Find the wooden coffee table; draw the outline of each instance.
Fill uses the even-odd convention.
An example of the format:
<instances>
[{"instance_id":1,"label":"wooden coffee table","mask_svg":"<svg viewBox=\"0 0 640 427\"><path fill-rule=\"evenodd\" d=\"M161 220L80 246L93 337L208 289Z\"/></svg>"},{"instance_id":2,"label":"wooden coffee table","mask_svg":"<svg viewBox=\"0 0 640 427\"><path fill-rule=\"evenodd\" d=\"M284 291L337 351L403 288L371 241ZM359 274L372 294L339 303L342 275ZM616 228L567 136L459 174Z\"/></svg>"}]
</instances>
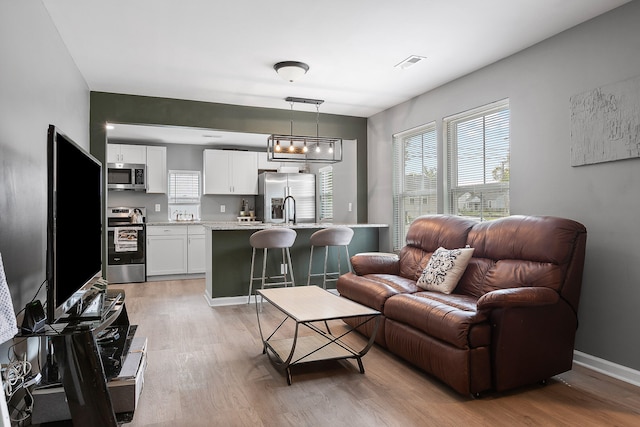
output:
<instances>
[{"instance_id":1,"label":"wooden coffee table","mask_svg":"<svg viewBox=\"0 0 640 427\"><path fill-rule=\"evenodd\" d=\"M360 372L364 374L364 367L361 359L369 350L373 344L381 320L380 312L329 292L317 286L300 286L257 290L257 293L279 310L285 317L267 336L263 332L263 326L261 320L262 308L260 298L256 298L256 308L258 323L263 344L263 354L266 353L273 364L287 373L287 383L291 386L291 366L301 364L324 360L356 359ZM343 341L344 337L356 329L349 329L338 335L333 335L328 326L328 320L351 318L362 317L362 321L359 326L375 320L374 330L365 346L360 350L353 349ZM278 332L289 319L295 322L295 330L292 337L276 338ZM313 331L311 335L300 336L301 325ZM318 323L325 326L326 330L320 327Z\"/></svg>"}]
</instances>

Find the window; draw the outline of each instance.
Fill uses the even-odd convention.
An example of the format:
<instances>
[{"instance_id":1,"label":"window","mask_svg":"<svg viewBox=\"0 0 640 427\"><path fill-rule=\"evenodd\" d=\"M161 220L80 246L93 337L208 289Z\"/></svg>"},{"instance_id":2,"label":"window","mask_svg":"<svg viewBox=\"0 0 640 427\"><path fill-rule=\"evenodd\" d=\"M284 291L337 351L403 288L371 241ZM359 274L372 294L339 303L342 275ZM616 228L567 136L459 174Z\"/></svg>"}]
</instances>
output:
<instances>
[{"instance_id":1,"label":"window","mask_svg":"<svg viewBox=\"0 0 640 427\"><path fill-rule=\"evenodd\" d=\"M333 220L333 171L331 166L327 166L319 169L319 221L328 221Z\"/></svg>"},{"instance_id":2,"label":"window","mask_svg":"<svg viewBox=\"0 0 640 427\"><path fill-rule=\"evenodd\" d=\"M168 176L168 193L169 215L169 220L190 219L200 219L201 175L201 171L170 170Z\"/></svg>"},{"instance_id":3,"label":"window","mask_svg":"<svg viewBox=\"0 0 640 427\"><path fill-rule=\"evenodd\" d=\"M420 215L437 213L437 143L435 122L421 127L395 135L393 140L394 166L393 201L393 249L397 251L404 245L406 233L411 222Z\"/></svg>"},{"instance_id":4,"label":"window","mask_svg":"<svg viewBox=\"0 0 640 427\"><path fill-rule=\"evenodd\" d=\"M444 124L446 135L447 162L445 212L481 220L489 220L509 215L510 127L510 113L508 99L445 119Z\"/></svg>"}]
</instances>

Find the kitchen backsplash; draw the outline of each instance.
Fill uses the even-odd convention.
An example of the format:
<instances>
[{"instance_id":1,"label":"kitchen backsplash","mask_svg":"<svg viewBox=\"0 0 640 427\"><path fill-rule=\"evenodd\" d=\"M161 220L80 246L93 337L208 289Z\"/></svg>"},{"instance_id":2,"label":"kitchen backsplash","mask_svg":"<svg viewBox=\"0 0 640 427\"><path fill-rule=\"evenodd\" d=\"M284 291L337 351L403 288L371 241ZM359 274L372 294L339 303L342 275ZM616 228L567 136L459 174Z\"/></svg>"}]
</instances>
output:
<instances>
[{"instance_id":1,"label":"kitchen backsplash","mask_svg":"<svg viewBox=\"0 0 640 427\"><path fill-rule=\"evenodd\" d=\"M163 222L169 220L168 203L166 194L148 194L139 192L123 191L109 191L107 195L107 206L112 207L120 206L135 207L146 207L147 213L147 222ZM203 195L201 199L200 212L201 220L210 221L236 221L240 211L243 198L248 200L250 207L255 207L255 196L215 195ZM160 206L160 211L156 212L155 208L158 203ZM223 205L225 212L220 212Z\"/></svg>"}]
</instances>

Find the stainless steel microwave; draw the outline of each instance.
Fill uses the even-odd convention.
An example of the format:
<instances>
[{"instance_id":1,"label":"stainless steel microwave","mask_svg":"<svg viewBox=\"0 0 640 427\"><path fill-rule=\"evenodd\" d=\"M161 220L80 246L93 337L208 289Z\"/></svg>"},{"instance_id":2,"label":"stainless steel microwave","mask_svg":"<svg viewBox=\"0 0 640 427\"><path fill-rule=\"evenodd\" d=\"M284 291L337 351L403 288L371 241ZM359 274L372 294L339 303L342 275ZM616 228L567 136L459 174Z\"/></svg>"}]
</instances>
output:
<instances>
[{"instance_id":1,"label":"stainless steel microwave","mask_svg":"<svg viewBox=\"0 0 640 427\"><path fill-rule=\"evenodd\" d=\"M114 190L146 191L146 164L116 163L108 163L107 180L107 190Z\"/></svg>"}]
</instances>

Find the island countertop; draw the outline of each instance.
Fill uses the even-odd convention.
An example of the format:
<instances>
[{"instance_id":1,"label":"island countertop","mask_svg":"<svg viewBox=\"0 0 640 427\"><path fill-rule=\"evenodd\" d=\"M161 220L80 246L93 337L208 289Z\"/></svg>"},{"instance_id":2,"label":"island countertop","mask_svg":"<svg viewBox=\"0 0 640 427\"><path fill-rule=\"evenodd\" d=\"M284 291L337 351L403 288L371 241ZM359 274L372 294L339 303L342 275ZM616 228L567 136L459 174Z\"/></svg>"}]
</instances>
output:
<instances>
[{"instance_id":1,"label":"island countertop","mask_svg":"<svg viewBox=\"0 0 640 427\"><path fill-rule=\"evenodd\" d=\"M275 227L286 227L294 229L318 229L339 226L344 226L352 228L384 228L390 226L386 224L350 223L351 224L341 223L299 223L295 224L273 223L265 223L258 221L247 221L243 222L235 221L210 221L202 220L200 221L152 221L145 224L148 226L171 226L175 225L179 226L188 225L202 225L206 229L214 231L235 230L258 230Z\"/></svg>"}]
</instances>

